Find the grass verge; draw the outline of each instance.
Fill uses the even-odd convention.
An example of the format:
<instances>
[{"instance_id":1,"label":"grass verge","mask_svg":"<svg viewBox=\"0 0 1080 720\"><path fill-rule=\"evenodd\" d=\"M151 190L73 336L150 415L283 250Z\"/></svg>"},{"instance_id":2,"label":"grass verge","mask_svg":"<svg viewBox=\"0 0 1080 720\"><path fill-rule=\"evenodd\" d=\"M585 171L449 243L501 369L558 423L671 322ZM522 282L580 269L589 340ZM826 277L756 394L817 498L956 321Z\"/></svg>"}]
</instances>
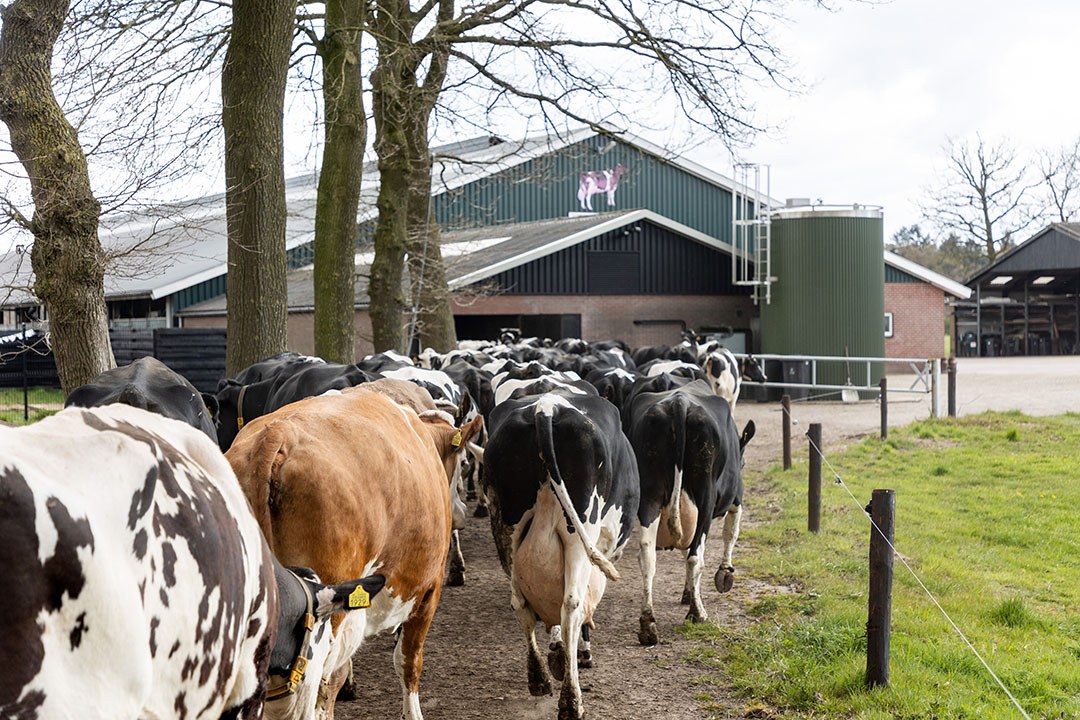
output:
<instances>
[{"instance_id":1,"label":"grass verge","mask_svg":"<svg viewBox=\"0 0 1080 720\"><path fill-rule=\"evenodd\" d=\"M740 691L757 717L847 718L1020 718L1018 711L900 563L896 561L893 594L890 688L869 690L864 686L869 524L861 510L875 487L896 490L896 546L1032 718L1080 717L1080 533L1076 528L1080 494L1080 414L1037 419L1017 413L989 413L957 420L925 421L891 432L890 440L869 439L829 459L858 500L858 504L836 483L823 488L822 531L816 536L806 532L806 464L798 464L786 473L777 466L765 474L766 496L754 502L778 506L776 515L743 534L739 569L793 590L789 593L764 597L747 609L756 622L745 628L694 626L682 630L719 646L719 652L697 653L694 659L716 669L717 677Z\"/></svg>"},{"instance_id":2,"label":"grass verge","mask_svg":"<svg viewBox=\"0 0 1080 720\"><path fill-rule=\"evenodd\" d=\"M22 388L7 388L0 390L0 421L16 425L23 425L32 423L56 413L63 408L64 399L62 391L55 388L33 387L28 389L25 405ZM23 416L28 411L28 417Z\"/></svg>"}]
</instances>

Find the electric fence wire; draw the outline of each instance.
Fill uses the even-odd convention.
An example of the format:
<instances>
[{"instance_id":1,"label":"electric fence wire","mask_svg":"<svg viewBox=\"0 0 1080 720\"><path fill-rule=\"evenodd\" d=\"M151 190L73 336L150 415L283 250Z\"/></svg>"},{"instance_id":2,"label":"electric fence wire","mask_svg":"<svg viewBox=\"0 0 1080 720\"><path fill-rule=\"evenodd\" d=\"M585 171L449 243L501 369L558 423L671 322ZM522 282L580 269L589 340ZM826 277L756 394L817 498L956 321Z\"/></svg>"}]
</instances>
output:
<instances>
[{"instance_id":1,"label":"electric fence wire","mask_svg":"<svg viewBox=\"0 0 1080 720\"><path fill-rule=\"evenodd\" d=\"M1016 707L1025 720L1030 720L1030 716L989 665L918 575L905 558L874 521L822 451L812 440L808 432L803 432L814 451L818 454L833 476L834 483L843 487L857 507L864 513L874 529L885 541L896 556L952 627L968 648L977 658L997 684L1005 693ZM792 416L790 412L784 409L793 425L799 425L798 420Z\"/></svg>"}]
</instances>

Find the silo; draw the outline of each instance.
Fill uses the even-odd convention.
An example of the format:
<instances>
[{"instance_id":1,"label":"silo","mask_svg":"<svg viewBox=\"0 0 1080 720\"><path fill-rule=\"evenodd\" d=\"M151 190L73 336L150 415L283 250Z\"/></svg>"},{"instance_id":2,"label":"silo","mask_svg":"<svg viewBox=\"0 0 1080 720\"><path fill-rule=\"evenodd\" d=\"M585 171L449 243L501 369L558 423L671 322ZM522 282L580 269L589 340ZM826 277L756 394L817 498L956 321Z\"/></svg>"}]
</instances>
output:
<instances>
[{"instance_id":1,"label":"silo","mask_svg":"<svg viewBox=\"0 0 1080 720\"><path fill-rule=\"evenodd\" d=\"M773 213L771 225L771 274L775 279L771 288L771 302L761 307L762 352L793 355L884 357L884 277L882 212L880 207L854 206L791 206ZM856 385L876 384L883 375L883 363L872 363L868 379L866 362L852 362L850 366L851 381ZM848 371L843 363L818 363L817 375L818 384L844 384ZM785 367L785 377L792 382L800 372Z\"/></svg>"}]
</instances>

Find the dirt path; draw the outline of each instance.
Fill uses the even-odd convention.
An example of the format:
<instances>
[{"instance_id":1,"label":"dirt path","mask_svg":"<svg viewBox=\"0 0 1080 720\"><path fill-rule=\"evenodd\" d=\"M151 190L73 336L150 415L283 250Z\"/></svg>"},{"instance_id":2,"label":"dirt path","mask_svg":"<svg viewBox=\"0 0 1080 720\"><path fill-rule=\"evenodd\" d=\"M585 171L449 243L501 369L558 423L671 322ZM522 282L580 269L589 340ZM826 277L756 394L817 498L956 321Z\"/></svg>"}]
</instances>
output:
<instances>
[{"instance_id":1,"label":"dirt path","mask_svg":"<svg viewBox=\"0 0 1080 720\"><path fill-rule=\"evenodd\" d=\"M524 642L509 603L509 584L496 558L488 520L471 518L462 538L468 574L464 588L446 588L426 644L420 697L422 709L428 719L555 718L558 697L531 698L526 683ZM582 671L585 710L590 717L616 720L660 717L675 720L695 720L712 717L742 717L743 703L718 687L699 682L709 671L685 658L698 644L675 635L674 629L685 617L685 607L678 604L685 568L679 553L658 553L654 605L662 641L649 649L638 645L636 637L641 588L635 532L617 566L624 581L610 584L596 615L597 630L592 634L595 669ZM1021 409L1033 414L1054 414L1080 408L1080 359L1070 358L961 359L958 401L961 415L991 409ZM338 717L351 720L399 717L401 689L392 665L392 636L384 635L370 640L355 657L358 700L339 704ZM801 433L810 422L822 422L826 454L878 430L880 414L876 401L847 405L838 402L796 403L792 414L801 423L792 430L795 458L805 457L806 442ZM740 402L736 412L740 425L754 418L759 433L747 450L747 493L743 529L734 560L753 542L755 520L763 511L754 501L754 481L762 469L781 458L780 405ZM711 585L716 560L715 545L707 549L703 590L707 611L720 623L746 623L745 609L756 597L781 590L740 574L732 592L721 596ZM896 394L890 396L890 427L929 417L929 398ZM700 694L707 692L722 709L704 710ZM907 386L902 378L890 376L891 387Z\"/></svg>"}]
</instances>

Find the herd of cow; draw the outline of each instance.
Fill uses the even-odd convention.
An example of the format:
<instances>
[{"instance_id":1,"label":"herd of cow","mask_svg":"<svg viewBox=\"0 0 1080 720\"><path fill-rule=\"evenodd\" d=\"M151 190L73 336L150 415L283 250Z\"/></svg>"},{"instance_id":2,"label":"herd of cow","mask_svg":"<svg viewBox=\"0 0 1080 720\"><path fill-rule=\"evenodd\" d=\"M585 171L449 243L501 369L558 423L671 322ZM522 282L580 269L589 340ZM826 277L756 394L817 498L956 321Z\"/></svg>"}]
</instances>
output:
<instances>
[{"instance_id":1,"label":"herd of cow","mask_svg":"<svg viewBox=\"0 0 1080 720\"><path fill-rule=\"evenodd\" d=\"M721 522L721 562L713 581L721 593L733 585L732 553L742 513L742 450L755 432L751 421L740 434L732 415L743 379L765 379L754 359L739 360L717 344L694 341L631 351L622 342L503 340L438 354L428 351L415 360L389 351L346 366L285 352L221 381L215 394L202 394L159 361L146 357L71 392L64 411L31 426L0 430L0 565L10 583L0 602L0 632L11 652L0 682L0 716L24 718L333 718L335 698L351 676L352 656L364 639L387 629L395 632L394 664L403 686L402 717L421 719L418 691L423 645L444 585L464 582L464 561L456 537L478 485L478 514L488 512L500 561L510 580L511 604L526 638L529 692L551 694L550 670L562 683L559 718L583 717L578 669L593 664L588 643L595 610L637 520L644 588L638 640L646 645L658 642L651 597L657 547L686 551L685 602L690 620L706 619L700 588L706 539L714 518ZM540 621L552 632L546 668L533 631Z\"/></svg>"}]
</instances>

